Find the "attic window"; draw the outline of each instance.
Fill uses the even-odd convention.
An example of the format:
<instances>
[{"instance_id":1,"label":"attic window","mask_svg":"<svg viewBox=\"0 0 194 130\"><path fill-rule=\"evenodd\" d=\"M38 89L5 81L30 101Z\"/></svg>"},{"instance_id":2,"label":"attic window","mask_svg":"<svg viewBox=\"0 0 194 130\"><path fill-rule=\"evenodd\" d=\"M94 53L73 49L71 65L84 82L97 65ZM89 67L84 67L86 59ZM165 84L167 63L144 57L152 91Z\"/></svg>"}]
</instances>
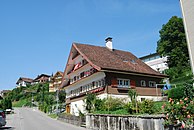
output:
<instances>
[{"instance_id":1,"label":"attic window","mask_svg":"<svg viewBox=\"0 0 194 130\"><path fill-rule=\"evenodd\" d=\"M127 60L123 60L123 62L127 63L129 61Z\"/></svg>"},{"instance_id":2,"label":"attic window","mask_svg":"<svg viewBox=\"0 0 194 130\"><path fill-rule=\"evenodd\" d=\"M133 59L130 60L131 63L136 64L136 61Z\"/></svg>"}]
</instances>

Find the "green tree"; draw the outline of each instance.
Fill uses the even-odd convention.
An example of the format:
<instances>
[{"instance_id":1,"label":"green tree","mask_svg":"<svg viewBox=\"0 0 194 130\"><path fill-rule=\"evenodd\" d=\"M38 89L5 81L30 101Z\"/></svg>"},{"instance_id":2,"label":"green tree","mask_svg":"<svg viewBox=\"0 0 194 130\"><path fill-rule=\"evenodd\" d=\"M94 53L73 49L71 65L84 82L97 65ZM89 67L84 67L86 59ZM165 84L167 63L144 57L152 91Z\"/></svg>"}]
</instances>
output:
<instances>
[{"instance_id":1,"label":"green tree","mask_svg":"<svg viewBox=\"0 0 194 130\"><path fill-rule=\"evenodd\" d=\"M11 109L12 107L12 103L10 99L6 98L4 99L3 99L1 104L3 109L5 110L6 109Z\"/></svg>"},{"instance_id":2,"label":"green tree","mask_svg":"<svg viewBox=\"0 0 194 130\"><path fill-rule=\"evenodd\" d=\"M96 96L96 95L92 93L88 93L90 94L87 94L85 104L86 102L86 110L90 113L94 111L95 110Z\"/></svg>"},{"instance_id":3,"label":"green tree","mask_svg":"<svg viewBox=\"0 0 194 130\"><path fill-rule=\"evenodd\" d=\"M137 108L138 110L137 105L137 97L138 95L136 91L132 89L129 89L128 93L129 99L130 97L132 109L135 109L136 113L138 112ZM130 105L129 106L130 108Z\"/></svg>"},{"instance_id":4,"label":"green tree","mask_svg":"<svg viewBox=\"0 0 194 130\"><path fill-rule=\"evenodd\" d=\"M187 47L185 34L183 22L182 18L178 18L177 16L173 16L167 23L163 25L161 30L159 31L160 35L160 38L158 42L157 43L157 51L160 55L167 56L168 56L168 61L167 61L169 68L178 67L179 69L177 70L181 71L183 67L185 67L189 66L188 59L189 61L189 56Z\"/></svg>"},{"instance_id":5,"label":"green tree","mask_svg":"<svg viewBox=\"0 0 194 130\"><path fill-rule=\"evenodd\" d=\"M62 90L60 91L59 92L59 99L60 103L65 103L66 93L66 92Z\"/></svg>"}]
</instances>

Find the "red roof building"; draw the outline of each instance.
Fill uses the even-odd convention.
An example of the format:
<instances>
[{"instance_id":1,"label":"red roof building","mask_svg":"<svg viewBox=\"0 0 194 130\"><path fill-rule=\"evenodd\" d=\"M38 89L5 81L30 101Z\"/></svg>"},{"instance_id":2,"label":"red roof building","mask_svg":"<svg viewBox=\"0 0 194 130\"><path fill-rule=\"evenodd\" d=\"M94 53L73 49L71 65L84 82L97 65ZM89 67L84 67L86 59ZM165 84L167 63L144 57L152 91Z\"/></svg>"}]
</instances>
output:
<instances>
[{"instance_id":1,"label":"red roof building","mask_svg":"<svg viewBox=\"0 0 194 130\"><path fill-rule=\"evenodd\" d=\"M115 49L112 48L112 39L108 38L106 41L107 47L103 47L90 45L85 44L73 43L66 66L63 77L61 86L66 92L66 96L67 112L76 115L78 115L80 109L84 113L84 104L83 100L87 93L95 93L100 98L104 98L110 95L119 98L124 97L128 98L128 89L134 89L138 94L138 100L143 100L146 98L156 100L161 99L161 88L156 88L156 84L158 84L161 80L167 76L160 73L154 70L143 62L138 58L132 54L132 53Z\"/></svg>"}]
</instances>

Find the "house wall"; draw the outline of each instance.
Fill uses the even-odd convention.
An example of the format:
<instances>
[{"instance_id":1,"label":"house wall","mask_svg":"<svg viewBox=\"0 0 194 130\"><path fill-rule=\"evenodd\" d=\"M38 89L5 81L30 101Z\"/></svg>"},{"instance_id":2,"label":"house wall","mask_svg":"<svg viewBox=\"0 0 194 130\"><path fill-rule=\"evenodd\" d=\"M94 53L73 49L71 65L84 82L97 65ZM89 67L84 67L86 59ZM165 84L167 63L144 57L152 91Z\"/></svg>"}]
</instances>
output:
<instances>
[{"instance_id":1,"label":"house wall","mask_svg":"<svg viewBox=\"0 0 194 130\"><path fill-rule=\"evenodd\" d=\"M25 86L26 88L26 84L23 80L20 85L21 86Z\"/></svg>"},{"instance_id":2,"label":"house wall","mask_svg":"<svg viewBox=\"0 0 194 130\"><path fill-rule=\"evenodd\" d=\"M80 80L80 81L74 83L66 87L65 90L67 94L67 98L70 98L71 97L70 92L73 90L80 88L82 86L92 83L93 81L97 81L103 79L105 77L105 73L103 72L99 72L95 73L91 75L90 76ZM93 89L89 89L88 91L92 90Z\"/></svg>"},{"instance_id":3,"label":"house wall","mask_svg":"<svg viewBox=\"0 0 194 130\"><path fill-rule=\"evenodd\" d=\"M23 81L22 81L18 83L18 87L19 87L21 86L26 87L28 83L29 85L30 83Z\"/></svg>"},{"instance_id":4,"label":"house wall","mask_svg":"<svg viewBox=\"0 0 194 130\"><path fill-rule=\"evenodd\" d=\"M193 38L194 34L194 14L193 16L194 12L194 1L192 0L180 0L180 1L182 12L184 24L185 33L186 33L187 42L189 53L191 65L191 67L194 75L194 36Z\"/></svg>"},{"instance_id":5,"label":"house wall","mask_svg":"<svg viewBox=\"0 0 194 130\"><path fill-rule=\"evenodd\" d=\"M79 116L79 111L81 111L83 113L87 112L85 110L85 108L84 103L85 105L84 100L77 100L79 101L71 102L71 103L70 107L71 105L70 109L70 113L73 115Z\"/></svg>"},{"instance_id":6,"label":"house wall","mask_svg":"<svg viewBox=\"0 0 194 130\"><path fill-rule=\"evenodd\" d=\"M106 90L108 94L114 97L120 98L121 97L128 97L128 90L130 89L124 88L118 88L117 78L129 79L135 83L130 85L130 87L134 89L137 93L138 95L137 100L141 101L145 99L148 99L156 101L161 101L163 98L161 92L161 88L153 87L149 87L149 81L153 81L157 83L156 84L160 83L161 79L159 78L155 78L142 76L128 75L122 74L110 73L106 73L106 80L108 85ZM141 86L141 80L144 80L146 82L146 86Z\"/></svg>"},{"instance_id":7,"label":"house wall","mask_svg":"<svg viewBox=\"0 0 194 130\"><path fill-rule=\"evenodd\" d=\"M129 80L134 82L134 84L131 84L131 87L135 89L137 92L139 96L138 96L137 100L141 101L145 99L148 99L156 101L161 100L162 100L161 93L161 88L151 87L146 86L144 87L140 87L141 85L141 80L145 80L148 85L149 81L154 81L157 83L159 83L161 79L159 78L154 78L142 76L138 76L122 74L110 73L98 72L88 77L83 80L79 81L78 82L71 85L67 86L66 90L67 96L66 102L70 107L70 113L75 115L79 115L79 111L83 112L84 113L86 112L84 108L84 104L83 100L84 100L87 93L81 93L73 97L68 94L69 93L73 90L79 88L79 87L92 82L95 81L105 78L106 85L105 85L103 90L99 92L96 92L98 98L102 99L104 98L108 98L106 97L111 96L114 98L122 98L127 101L129 100L128 94L128 90L131 88L118 88L117 78L122 79L129 79ZM89 92L89 93L93 91L92 89L87 91ZM116 79L116 83L115 81Z\"/></svg>"},{"instance_id":8,"label":"house wall","mask_svg":"<svg viewBox=\"0 0 194 130\"><path fill-rule=\"evenodd\" d=\"M127 89L118 89L118 84L117 79L129 79L130 81L130 87L132 88L136 88L136 89L138 93L139 94L143 96L152 96L156 95L154 90L155 90L156 87L155 86L153 87L149 87L149 83L150 81L154 81L157 84L159 84L161 80L161 78L151 77L142 76L136 75L126 74L110 73L106 73L106 80L108 87L108 93L120 94L127 93L123 91L127 91ZM146 84L146 86L141 86L141 81L144 80ZM157 92L161 93L159 88L158 88ZM146 93L142 93L145 91L146 91Z\"/></svg>"},{"instance_id":9,"label":"house wall","mask_svg":"<svg viewBox=\"0 0 194 130\"><path fill-rule=\"evenodd\" d=\"M108 98L106 97L110 96L114 98L116 98L123 99L125 101L130 101L128 94L123 95L119 94L110 94L104 93L96 96L100 99ZM137 99L138 101L142 101L146 99L156 101L162 101L163 99L163 97L161 96L138 96Z\"/></svg>"}]
</instances>

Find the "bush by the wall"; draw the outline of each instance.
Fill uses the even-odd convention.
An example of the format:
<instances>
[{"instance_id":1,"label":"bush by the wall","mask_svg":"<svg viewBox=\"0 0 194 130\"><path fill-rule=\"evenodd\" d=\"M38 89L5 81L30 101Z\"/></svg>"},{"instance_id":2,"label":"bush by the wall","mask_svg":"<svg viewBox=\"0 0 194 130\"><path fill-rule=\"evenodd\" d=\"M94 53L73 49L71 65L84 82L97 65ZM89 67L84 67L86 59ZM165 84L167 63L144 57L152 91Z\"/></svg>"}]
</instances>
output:
<instances>
[{"instance_id":1,"label":"bush by the wall","mask_svg":"<svg viewBox=\"0 0 194 130\"><path fill-rule=\"evenodd\" d=\"M168 98L179 99L183 98L184 94L184 90L183 87L176 87L178 88L173 88L170 90L169 90L168 94Z\"/></svg>"},{"instance_id":2,"label":"bush by the wall","mask_svg":"<svg viewBox=\"0 0 194 130\"><path fill-rule=\"evenodd\" d=\"M144 100L140 105L139 112L145 114L143 113L153 114L154 112L154 102L151 100Z\"/></svg>"},{"instance_id":3,"label":"bush by the wall","mask_svg":"<svg viewBox=\"0 0 194 130\"><path fill-rule=\"evenodd\" d=\"M109 96L106 100L105 98L105 110L110 111L115 111L123 108L125 103L124 103L123 99L115 98L114 98L110 96L110 98Z\"/></svg>"}]
</instances>

